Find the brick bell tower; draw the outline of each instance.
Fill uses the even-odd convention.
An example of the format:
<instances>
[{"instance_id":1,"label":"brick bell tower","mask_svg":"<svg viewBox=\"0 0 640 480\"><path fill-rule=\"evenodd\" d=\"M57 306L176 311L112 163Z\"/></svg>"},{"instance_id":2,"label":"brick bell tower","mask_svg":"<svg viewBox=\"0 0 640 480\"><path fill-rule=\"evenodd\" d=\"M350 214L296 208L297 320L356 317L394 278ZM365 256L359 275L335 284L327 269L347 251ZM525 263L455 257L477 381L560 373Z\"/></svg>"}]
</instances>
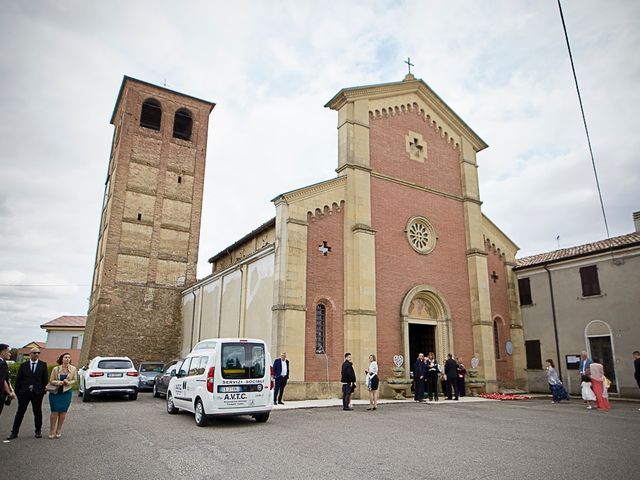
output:
<instances>
[{"instance_id":1,"label":"brick bell tower","mask_svg":"<svg viewBox=\"0 0 640 480\"><path fill-rule=\"evenodd\" d=\"M124 76L110 123L115 127L105 188L87 322L80 362L84 364L96 355L110 356L125 355L137 362L143 360L167 360L179 354L181 330L181 291L195 282L198 251L209 115L216 104Z\"/></svg>"}]
</instances>

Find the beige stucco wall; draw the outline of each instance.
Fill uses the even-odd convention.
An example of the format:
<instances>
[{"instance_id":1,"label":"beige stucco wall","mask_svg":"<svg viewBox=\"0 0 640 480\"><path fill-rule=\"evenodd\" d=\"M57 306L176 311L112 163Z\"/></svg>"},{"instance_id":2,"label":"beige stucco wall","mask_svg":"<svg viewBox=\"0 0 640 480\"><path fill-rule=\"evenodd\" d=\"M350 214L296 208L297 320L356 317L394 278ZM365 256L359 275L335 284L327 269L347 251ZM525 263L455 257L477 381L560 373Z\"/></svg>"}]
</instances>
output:
<instances>
[{"instance_id":1,"label":"beige stucco wall","mask_svg":"<svg viewBox=\"0 0 640 480\"><path fill-rule=\"evenodd\" d=\"M613 259L611 254L598 255L550 265L556 311L560 356L565 385L570 383L573 393L578 393L579 380L577 372L566 370L565 355L578 354L583 350L590 351L589 343L584 331L591 322L600 320L589 329L589 334L594 335L610 331L614 357L617 383L622 396L640 397L640 393L633 376L633 351L640 349L640 324L638 316L640 309L640 248L615 252ZM525 336L525 340L540 340L542 361L550 357L557 362L548 274L542 267L516 271L518 278L529 278L533 305L521 307ZM602 295L582 298L579 268L596 264ZM527 370L530 389L534 391L548 391L546 377L542 370Z\"/></svg>"}]
</instances>

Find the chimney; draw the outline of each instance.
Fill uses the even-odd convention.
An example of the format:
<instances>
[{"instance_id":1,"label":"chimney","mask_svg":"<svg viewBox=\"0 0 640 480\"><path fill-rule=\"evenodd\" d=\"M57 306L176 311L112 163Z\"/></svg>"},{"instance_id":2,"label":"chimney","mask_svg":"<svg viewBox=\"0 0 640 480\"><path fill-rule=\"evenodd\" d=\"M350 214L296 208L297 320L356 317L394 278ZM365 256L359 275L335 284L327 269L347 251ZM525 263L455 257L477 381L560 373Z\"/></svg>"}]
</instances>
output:
<instances>
[{"instance_id":1,"label":"chimney","mask_svg":"<svg viewBox=\"0 0 640 480\"><path fill-rule=\"evenodd\" d=\"M635 230L636 233L640 233L640 211L637 211L633 213L633 218L634 222Z\"/></svg>"}]
</instances>

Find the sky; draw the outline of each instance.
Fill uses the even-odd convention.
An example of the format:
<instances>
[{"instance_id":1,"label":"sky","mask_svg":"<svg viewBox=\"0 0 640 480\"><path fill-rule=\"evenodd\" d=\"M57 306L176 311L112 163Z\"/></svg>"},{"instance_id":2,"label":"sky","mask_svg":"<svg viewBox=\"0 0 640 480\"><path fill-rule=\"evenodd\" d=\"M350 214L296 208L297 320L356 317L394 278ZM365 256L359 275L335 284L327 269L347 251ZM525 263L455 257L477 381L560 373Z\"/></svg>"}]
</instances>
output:
<instances>
[{"instance_id":1,"label":"sky","mask_svg":"<svg viewBox=\"0 0 640 480\"><path fill-rule=\"evenodd\" d=\"M0 26L0 342L18 346L47 337L40 325L61 315L86 315L113 127L108 124L124 74L217 103L210 120L198 271L199 279L211 272L206 260L276 214L271 201L277 194L334 177L337 164L337 113L323 106L342 88L403 80L410 56L415 76L424 80L490 147L478 154L482 211L520 247L520 257L607 238L559 13L557 1L363 1L317 2L300 0L280 1L35 1L3 0ZM632 212L640 210L640 140L637 117L640 106L640 1L563 0L563 6L611 236L633 232Z\"/></svg>"}]
</instances>

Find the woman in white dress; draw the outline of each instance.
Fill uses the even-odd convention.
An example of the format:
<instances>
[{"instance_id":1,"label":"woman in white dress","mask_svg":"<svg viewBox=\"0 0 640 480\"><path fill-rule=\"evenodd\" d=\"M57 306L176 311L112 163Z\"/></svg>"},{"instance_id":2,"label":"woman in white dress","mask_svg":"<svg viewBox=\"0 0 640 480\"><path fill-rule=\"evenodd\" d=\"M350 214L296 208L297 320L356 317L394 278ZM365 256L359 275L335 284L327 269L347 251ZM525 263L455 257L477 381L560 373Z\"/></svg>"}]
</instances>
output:
<instances>
[{"instance_id":1,"label":"woman in white dress","mask_svg":"<svg viewBox=\"0 0 640 480\"><path fill-rule=\"evenodd\" d=\"M365 372L367 375L367 387L369 392L369 396L370 404L367 410L377 410L378 392L379 383L378 372L378 366L375 355L371 354L369 357L370 364L368 368Z\"/></svg>"}]
</instances>

